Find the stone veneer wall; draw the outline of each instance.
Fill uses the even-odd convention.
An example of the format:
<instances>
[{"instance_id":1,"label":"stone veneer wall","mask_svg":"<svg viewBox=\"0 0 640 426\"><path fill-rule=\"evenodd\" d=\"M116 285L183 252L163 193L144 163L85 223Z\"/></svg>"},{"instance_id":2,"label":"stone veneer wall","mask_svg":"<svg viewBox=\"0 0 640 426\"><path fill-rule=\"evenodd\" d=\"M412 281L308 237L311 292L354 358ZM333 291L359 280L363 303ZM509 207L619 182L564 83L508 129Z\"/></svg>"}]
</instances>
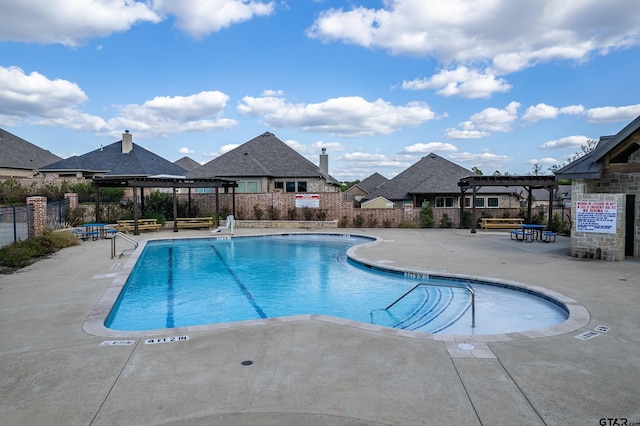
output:
<instances>
[{"instance_id":1,"label":"stone veneer wall","mask_svg":"<svg viewBox=\"0 0 640 426\"><path fill-rule=\"evenodd\" d=\"M600 258L604 260L625 260L625 231L626 217L625 213L626 195L636 194L634 211L635 217L634 242L634 257L640 256L640 174L613 174L597 180L574 180L572 184L572 204L578 201L617 201L617 213L616 234L576 232L576 209L572 208L572 225L571 256L585 258Z\"/></svg>"}]
</instances>

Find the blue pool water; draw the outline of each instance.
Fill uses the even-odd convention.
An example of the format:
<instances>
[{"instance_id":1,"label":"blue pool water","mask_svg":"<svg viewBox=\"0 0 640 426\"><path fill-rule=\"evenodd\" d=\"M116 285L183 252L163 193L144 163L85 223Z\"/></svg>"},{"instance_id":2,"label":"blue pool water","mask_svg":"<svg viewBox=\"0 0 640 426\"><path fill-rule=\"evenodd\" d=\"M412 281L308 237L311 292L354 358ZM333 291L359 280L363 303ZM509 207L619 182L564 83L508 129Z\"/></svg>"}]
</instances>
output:
<instances>
[{"instance_id":1,"label":"blue pool water","mask_svg":"<svg viewBox=\"0 0 640 426\"><path fill-rule=\"evenodd\" d=\"M397 273L374 270L348 260L345 252L354 245L373 241L367 238L336 235L292 235L258 237L162 240L148 242L105 323L108 328L119 330L149 330L308 314L320 314L420 332L456 334L494 334L545 328L567 320L568 313L560 304L531 293L474 281L463 282L442 278L409 278ZM470 285L476 293L476 328L471 327L471 295L463 286ZM389 309L384 309L419 283L444 285L421 285Z\"/></svg>"}]
</instances>

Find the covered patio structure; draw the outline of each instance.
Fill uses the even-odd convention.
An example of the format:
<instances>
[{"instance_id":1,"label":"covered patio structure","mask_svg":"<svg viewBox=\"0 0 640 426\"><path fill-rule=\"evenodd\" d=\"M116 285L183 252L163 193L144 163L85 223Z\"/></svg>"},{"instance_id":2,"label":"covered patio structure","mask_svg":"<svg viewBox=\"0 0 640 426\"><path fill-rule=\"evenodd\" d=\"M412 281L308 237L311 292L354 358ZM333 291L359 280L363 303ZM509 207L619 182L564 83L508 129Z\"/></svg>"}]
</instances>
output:
<instances>
[{"instance_id":1,"label":"covered patio structure","mask_svg":"<svg viewBox=\"0 0 640 426\"><path fill-rule=\"evenodd\" d=\"M459 179L458 185L461 190L460 215L460 227L463 228L464 200L466 191L472 190L472 200L471 204L472 216L471 233L476 233L476 226L477 222L476 211L476 197L478 188L485 186L519 186L524 187L527 192L527 222L531 223L532 197L532 189L547 189L549 193L549 208L547 225L547 229L551 229L552 224L554 192L557 186L557 184L555 176L487 176L475 175Z\"/></svg>"},{"instance_id":2,"label":"covered patio structure","mask_svg":"<svg viewBox=\"0 0 640 426\"><path fill-rule=\"evenodd\" d=\"M173 231L178 233L177 214L177 199L176 192L177 188L188 188L188 194L189 212L191 209L191 192L193 188L215 188L215 214L216 226L218 226L220 217L219 190L222 188L226 194L231 190L232 194L232 214L235 215L235 189L238 185L236 180L217 178L195 178L173 177L94 177L92 181L95 191L95 219L98 224L100 221L100 198L99 196L100 188L107 187L132 187L133 194L134 235L139 235L138 224L138 220L140 217L140 210L138 202L138 193L143 207L144 197L144 188L171 188L173 196Z\"/></svg>"}]
</instances>

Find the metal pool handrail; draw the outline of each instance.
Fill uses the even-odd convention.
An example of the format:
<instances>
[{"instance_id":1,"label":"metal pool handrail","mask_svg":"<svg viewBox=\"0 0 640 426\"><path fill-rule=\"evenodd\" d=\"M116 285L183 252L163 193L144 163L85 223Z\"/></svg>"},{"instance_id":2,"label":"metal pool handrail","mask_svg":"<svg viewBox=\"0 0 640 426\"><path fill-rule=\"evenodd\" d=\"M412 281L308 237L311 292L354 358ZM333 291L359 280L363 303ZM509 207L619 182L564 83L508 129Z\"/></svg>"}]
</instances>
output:
<instances>
[{"instance_id":1,"label":"metal pool handrail","mask_svg":"<svg viewBox=\"0 0 640 426\"><path fill-rule=\"evenodd\" d=\"M121 232L116 232L111 239L111 259L113 259L116 255L116 237L120 237L125 240L134 245L134 249L126 249L121 252L119 256L120 257L122 257L127 250L135 250L138 246L139 242L135 240L125 234Z\"/></svg>"},{"instance_id":2,"label":"metal pool handrail","mask_svg":"<svg viewBox=\"0 0 640 426\"><path fill-rule=\"evenodd\" d=\"M405 293L384 309L385 310L389 309L413 291L420 286L428 286L443 287L463 289L469 291L471 298L472 328L475 328L475 293L473 289L469 285L465 283L461 285L437 284L435 283L419 283L413 287Z\"/></svg>"}]
</instances>

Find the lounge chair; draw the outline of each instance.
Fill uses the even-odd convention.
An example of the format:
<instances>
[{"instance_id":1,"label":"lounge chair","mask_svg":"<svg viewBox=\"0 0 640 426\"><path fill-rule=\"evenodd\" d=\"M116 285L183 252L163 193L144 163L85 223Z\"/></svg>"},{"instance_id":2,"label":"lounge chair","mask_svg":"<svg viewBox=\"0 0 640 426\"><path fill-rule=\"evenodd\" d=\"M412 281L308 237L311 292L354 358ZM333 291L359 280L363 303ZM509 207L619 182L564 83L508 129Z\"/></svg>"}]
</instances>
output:
<instances>
[{"instance_id":1,"label":"lounge chair","mask_svg":"<svg viewBox=\"0 0 640 426\"><path fill-rule=\"evenodd\" d=\"M230 230L230 234L233 235L234 231L235 220L233 215L228 215L225 221L225 226L220 226L210 232L215 233L219 232L222 230L228 229Z\"/></svg>"}]
</instances>

